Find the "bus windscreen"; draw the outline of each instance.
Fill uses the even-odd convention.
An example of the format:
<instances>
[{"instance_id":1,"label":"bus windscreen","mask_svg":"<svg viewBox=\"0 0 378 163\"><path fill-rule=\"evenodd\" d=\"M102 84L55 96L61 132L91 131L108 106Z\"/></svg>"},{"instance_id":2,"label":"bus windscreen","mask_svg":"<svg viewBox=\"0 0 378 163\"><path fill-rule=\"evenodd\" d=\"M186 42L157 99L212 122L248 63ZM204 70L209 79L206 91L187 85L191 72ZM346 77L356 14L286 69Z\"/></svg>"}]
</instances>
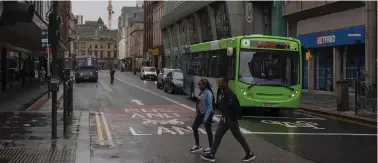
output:
<instances>
[{"instance_id":1,"label":"bus windscreen","mask_svg":"<svg viewBox=\"0 0 378 163\"><path fill-rule=\"evenodd\" d=\"M97 67L97 60L94 58L79 58L81 59L76 59L76 63L77 67Z\"/></svg>"}]
</instances>

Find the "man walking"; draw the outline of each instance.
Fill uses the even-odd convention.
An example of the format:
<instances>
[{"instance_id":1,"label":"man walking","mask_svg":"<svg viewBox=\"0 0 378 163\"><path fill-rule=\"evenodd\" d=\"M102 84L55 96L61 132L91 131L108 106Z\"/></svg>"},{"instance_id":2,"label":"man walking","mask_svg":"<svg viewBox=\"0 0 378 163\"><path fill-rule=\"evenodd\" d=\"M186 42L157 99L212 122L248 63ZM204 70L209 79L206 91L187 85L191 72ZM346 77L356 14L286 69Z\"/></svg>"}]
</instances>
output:
<instances>
[{"instance_id":1,"label":"man walking","mask_svg":"<svg viewBox=\"0 0 378 163\"><path fill-rule=\"evenodd\" d=\"M247 155L241 161L252 161L255 157L251 151L246 141L239 128L238 121L240 113L241 108L237 97L233 92L228 86L228 77L222 77L219 84L219 87L222 91L221 99L219 103L219 107L222 112L222 116L219 122L218 127L216 131L214 140L212 148L210 153L205 153L201 155L202 158L209 161L215 161L215 154L220 144L222 138L229 128L231 130L232 134L236 140L240 143Z\"/></svg>"}]
</instances>

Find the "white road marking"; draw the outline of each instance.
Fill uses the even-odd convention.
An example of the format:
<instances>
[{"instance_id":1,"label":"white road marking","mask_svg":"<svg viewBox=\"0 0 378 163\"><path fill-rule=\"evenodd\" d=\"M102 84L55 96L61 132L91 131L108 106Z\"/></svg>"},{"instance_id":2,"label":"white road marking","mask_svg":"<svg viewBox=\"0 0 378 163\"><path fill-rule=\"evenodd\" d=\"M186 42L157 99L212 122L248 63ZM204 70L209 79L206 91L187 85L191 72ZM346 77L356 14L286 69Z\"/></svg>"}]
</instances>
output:
<instances>
[{"instance_id":1,"label":"white road marking","mask_svg":"<svg viewBox=\"0 0 378 163\"><path fill-rule=\"evenodd\" d=\"M140 100L132 99L131 101L138 104L139 105L144 105Z\"/></svg>"},{"instance_id":2,"label":"white road marking","mask_svg":"<svg viewBox=\"0 0 378 163\"><path fill-rule=\"evenodd\" d=\"M114 78L124 83L132 86L145 91L162 98L166 99L166 100L179 105L184 107L190 110L195 111L195 109L191 107L184 104L181 104L181 103L177 101L164 96L162 96L158 94L157 93L147 89L140 87L136 85L122 80L118 78ZM243 128L240 127L240 131L244 134L251 134L252 132ZM221 120L217 117L213 117L214 120L218 122ZM108 74L105 75L109 76Z\"/></svg>"},{"instance_id":3,"label":"white road marking","mask_svg":"<svg viewBox=\"0 0 378 163\"><path fill-rule=\"evenodd\" d=\"M264 119L284 119L299 120L326 120L323 118L301 118L285 117L276 117L260 116L243 116L243 118L249 118Z\"/></svg>"},{"instance_id":4,"label":"white road marking","mask_svg":"<svg viewBox=\"0 0 378 163\"><path fill-rule=\"evenodd\" d=\"M251 134L262 135L301 135L318 136L377 136L377 134L363 134L347 133L295 133L279 132L251 132Z\"/></svg>"},{"instance_id":5,"label":"white road marking","mask_svg":"<svg viewBox=\"0 0 378 163\"><path fill-rule=\"evenodd\" d=\"M326 120L325 118L320 117L312 115L306 114L300 111L296 111L296 113L297 113L307 116L319 119Z\"/></svg>"}]
</instances>

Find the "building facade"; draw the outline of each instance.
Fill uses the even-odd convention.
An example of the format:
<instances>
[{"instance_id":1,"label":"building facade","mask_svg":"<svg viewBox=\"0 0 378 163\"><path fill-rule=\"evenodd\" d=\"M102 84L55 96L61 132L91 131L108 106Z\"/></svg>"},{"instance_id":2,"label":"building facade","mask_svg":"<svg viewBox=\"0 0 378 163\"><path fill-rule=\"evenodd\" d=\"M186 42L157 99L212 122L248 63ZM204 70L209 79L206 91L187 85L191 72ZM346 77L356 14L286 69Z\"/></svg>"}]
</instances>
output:
<instances>
[{"instance_id":1,"label":"building facade","mask_svg":"<svg viewBox=\"0 0 378 163\"><path fill-rule=\"evenodd\" d=\"M131 30L129 22L130 17L133 17L135 13L137 13L141 12L141 8L139 7L123 7L121 11L121 14L118 19L118 38L119 55L119 59L122 60L122 64L126 69L126 70L130 71L132 66L131 56L130 49L131 45L130 44L131 39L130 34L130 30Z\"/></svg>"},{"instance_id":2,"label":"building facade","mask_svg":"<svg viewBox=\"0 0 378 163\"><path fill-rule=\"evenodd\" d=\"M144 52L143 56L144 60L143 61L143 65L150 66L152 66L152 60L153 38L153 6L152 4L156 2L152 1L144 1L143 7L144 17Z\"/></svg>"},{"instance_id":3,"label":"building facade","mask_svg":"<svg viewBox=\"0 0 378 163\"><path fill-rule=\"evenodd\" d=\"M152 3L152 7L153 15L152 13L153 20L152 25L153 29L152 44L153 49L152 50L150 53L150 55L154 56L152 58L152 65L160 69L165 67L165 60L163 43L162 38L162 32L160 26L161 20L163 16L164 6L164 2L162 1L155 1Z\"/></svg>"},{"instance_id":4,"label":"building facade","mask_svg":"<svg viewBox=\"0 0 378 163\"><path fill-rule=\"evenodd\" d=\"M46 60L44 60L40 53L41 49L41 30L45 30L48 26L48 22L46 19L48 10L51 6L51 2L45 1L1 1L0 4L2 6L0 16L0 22L1 26L0 31L0 83L1 88L0 92L7 92L9 88L16 87L28 87L28 83L36 82L38 76L34 72L45 66ZM28 9L32 7L34 5L34 11L30 13Z\"/></svg>"},{"instance_id":5,"label":"building facade","mask_svg":"<svg viewBox=\"0 0 378 163\"><path fill-rule=\"evenodd\" d=\"M347 80L351 92L354 91L354 80L365 81L367 85L376 84L377 36L377 13L376 2L350 1L346 2L338 1L285 1L282 10L282 14L287 23L287 32L289 37L296 37L300 40L306 51L313 57L310 61L303 60L303 88L328 91L336 91L336 82L342 78ZM358 73L360 78L356 78Z\"/></svg>"},{"instance_id":6,"label":"building facade","mask_svg":"<svg viewBox=\"0 0 378 163\"><path fill-rule=\"evenodd\" d=\"M144 25L144 20L143 13L141 13L143 12L135 13L134 17L130 17L129 20L130 35L129 33L130 41L130 49L129 53L131 54L132 62L132 68L136 68L142 66L143 56L143 49Z\"/></svg>"},{"instance_id":7,"label":"building facade","mask_svg":"<svg viewBox=\"0 0 378 163\"><path fill-rule=\"evenodd\" d=\"M100 68L104 69L108 69L112 67L115 68L119 68L118 49L117 34L117 30L108 30L101 18L96 21L85 21L85 24L79 25L76 26L76 30L77 40L75 45L75 49L78 56L87 55L96 56L98 59Z\"/></svg>"},{"instance_id":8,"label":"building facade","mask_svg":"<svg viewBox=\"0 0 378 163\"><path fill-rule=\"evenodd\" d=\"M272 21L274 24L272 17L272 13L275 3L266 1L261 2L253 1L254 2L230 1L225 2L217 1L199 1L193 2L185 1L164 1L164 8L163 17L161 21L161 27L163 34L164 48L166 67L175 68L180 68L180 57L184 52L185 45L220 39L243 35L254 34L263 34L272 35Z\"/></svg>"},{"instance_id":9,"label":"building facade","mask_svg":"<svg viewBox=\"0 0 378 163\"><path fill-rule=\"evenodd\" d=\"M77 20L77 24L84 24L83 15L75 15L75 17Z\"/></svg>"}]
</instances>

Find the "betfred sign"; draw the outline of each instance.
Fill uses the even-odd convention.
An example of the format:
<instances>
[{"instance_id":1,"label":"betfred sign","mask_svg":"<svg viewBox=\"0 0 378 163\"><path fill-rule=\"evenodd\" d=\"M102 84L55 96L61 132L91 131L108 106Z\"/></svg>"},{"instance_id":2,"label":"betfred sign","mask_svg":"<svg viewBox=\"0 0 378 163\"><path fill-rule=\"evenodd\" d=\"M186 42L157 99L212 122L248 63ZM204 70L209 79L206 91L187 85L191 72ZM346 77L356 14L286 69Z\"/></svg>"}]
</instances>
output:
<instances>
[{"instance_id":1,"label":"betfred sign","mask_svg":"<svg viewBox=\"0 0 378 163\"><path fill-rule=\"evenodd\" d=\"M334 43L336 40L336 36L334 35L329 35L327 36L318 36L317 39L317 45L327 44Z\"/></svg>"}]
</instances>

